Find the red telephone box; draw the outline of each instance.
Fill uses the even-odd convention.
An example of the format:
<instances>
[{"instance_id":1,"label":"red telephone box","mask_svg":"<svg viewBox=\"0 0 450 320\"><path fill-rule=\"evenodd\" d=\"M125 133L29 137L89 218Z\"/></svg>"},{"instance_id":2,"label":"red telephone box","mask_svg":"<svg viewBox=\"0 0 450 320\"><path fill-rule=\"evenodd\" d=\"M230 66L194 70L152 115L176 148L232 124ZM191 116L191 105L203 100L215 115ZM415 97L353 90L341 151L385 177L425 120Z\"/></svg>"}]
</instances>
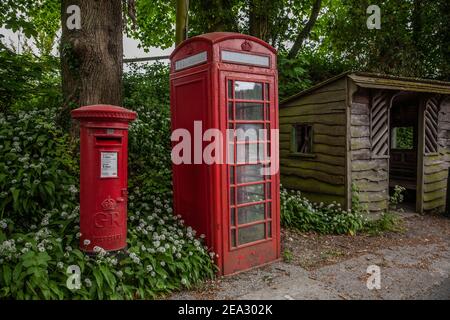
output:
<instances>
[{"instance_id":1,"label":"red telephone box","mask_svg":"<svg viewBox=\"0 0 450 320\"><path fill-rule=\"evenodd\" d=\"M136 113L120 107L105 105L92 106L82 107L71 112L72 118L80 120L80 245L80 249L86 252L93 252L95 246L100 247L107 251L115 251L123 249L127 246L127 172L128 150L128 124L136 118Z\"/></svg>"},{"instance_id":2,"label":"red telephone box","mask_svg":"<svg viewBox=\"0 0 450 320\"><path fill-rule=\"evenodd\" d=\"M173 134L178 129L185 129L190 133L192 162L173 165L174 212L181 215L187 224L206 236L207 245L215 251L220 274L227 275L271 262L280 258L279 184L279 172L269 175L262 173L261 169L267 168L278 163L278 136L272 137L269 131L278 129L278 99L276 50L258 38L235 33L210 33L191 38L177 47L171 56L171 105ZM200 133L209 129L218 129L224 138L229 137L222 150L228 161L221 163L205 164L199 153L214 139L198 141ZM174 147L182 141L174 139L174 134L172 138ZM253 134L245 134L252 130Z\"/></svg>"}]
</instances>

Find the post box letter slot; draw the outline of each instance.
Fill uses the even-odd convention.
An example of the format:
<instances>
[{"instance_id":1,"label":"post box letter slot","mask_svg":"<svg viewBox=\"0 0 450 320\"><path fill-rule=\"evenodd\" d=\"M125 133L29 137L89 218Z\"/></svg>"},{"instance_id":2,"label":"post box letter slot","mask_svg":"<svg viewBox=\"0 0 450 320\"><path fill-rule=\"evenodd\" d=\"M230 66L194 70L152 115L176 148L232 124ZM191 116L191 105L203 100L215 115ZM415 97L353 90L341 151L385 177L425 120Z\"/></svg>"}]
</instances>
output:
<instances>
[{"instance_id":1,"label":"post box letter slot","mask_svg":"<svg viewBox=\"0 0 450 320\"><path fill-rule=\"evenodd\" d=\"M121 145L122 141L122 137L120 136L97 136L96 139L96 144L99 145Z\"/></svg>"}]
</instances>

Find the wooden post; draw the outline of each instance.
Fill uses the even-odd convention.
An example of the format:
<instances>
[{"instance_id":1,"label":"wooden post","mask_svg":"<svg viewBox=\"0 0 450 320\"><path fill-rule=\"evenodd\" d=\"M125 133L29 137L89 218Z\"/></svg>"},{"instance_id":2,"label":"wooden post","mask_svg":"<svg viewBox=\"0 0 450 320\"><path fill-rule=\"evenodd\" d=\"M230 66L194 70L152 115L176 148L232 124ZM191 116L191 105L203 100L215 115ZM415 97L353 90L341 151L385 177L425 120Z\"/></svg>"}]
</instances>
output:
<instances>
[{"instance_id":1,"label":"wooden post","mask_svg":"<svg viewBox=\"0 0 450 320\"><path fill-rule=\"evenodd\" d=\"M418 141L417 150L417 179L416 202L416 211L419 213L423 213L423 182L424 160L424 134L425 136L424 127L424 115L426 104L424 99L419 103L418 128L418 133L417 137Z\"/></svg>"},{"instance_id":2,"label":"wooden post","mask_svg":"<svg viewBox=\"0 0 450 320\"><path fill-rule=\"evenodd\" d=\"M189 4L189 0L177 0L176 13L176 46L177 46L182 42L187 39L188 31L188 18Z\"/></svg>"}]
</instances>

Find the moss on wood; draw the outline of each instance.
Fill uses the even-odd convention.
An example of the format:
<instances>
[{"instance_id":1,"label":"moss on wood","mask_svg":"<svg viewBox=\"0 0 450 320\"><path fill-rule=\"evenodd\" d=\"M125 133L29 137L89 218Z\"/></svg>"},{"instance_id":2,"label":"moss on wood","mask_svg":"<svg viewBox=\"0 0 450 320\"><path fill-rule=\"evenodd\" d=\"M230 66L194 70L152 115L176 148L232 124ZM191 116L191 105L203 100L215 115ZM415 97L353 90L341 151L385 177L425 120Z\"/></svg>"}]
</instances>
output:
<instances>
[{"instance_id":1,"label":"moss on wood","mask_svg":"<svg viewBox=\"0 0 450 320\"><path fill-rule=\"evenodd\" d=\"M370 149L371 147L370 139L368 137L366 138L352 138L351 141L351 149L354 150L366 149Z\"/></svg>"},{"instance_id":2,"label":"moss on wood","mask_svg":"<svg viewBox=\"0 0 450 320\"><path fill-rule=\"evenodd\" d=\"M343 175L339 175L327 173L312 169L297 168L285 167L281 167L281 174L285 176L295 176L301 179L306 179L310 178L335 185L342 185L345 183L345 179Z\"/></svg>"},{"instance_id":3,"label":"moss on wood","mask_svg":"<svg viewBox=\"0 0 450 320\"><path fill-rule=\"evenodd\" d=\"M425 202L429 202L441 198L445 197L446 194L445 189L441 189L436 191L428 192L424 193L423 197L423 201Z\"/></svg>"},{"instance_id":4,"label":"moss on wood","mask_svg":"<svg viewBox=\"0 0 450 320\"><path fill-rule=\"evenodd\" d=\"M345 113L345 104L343 100L342 101L328 102L322 103L319 101L309 104L305 104L300 102L298 105L280 108L279 114L280 118L280 123L287 117L303 115L313 115L334 114L338 114Z\"/></svg>"},{"instance_id":5,"label":"moss on wood","mask_svg":"<svg viewBox=\"0 0 450 320\"><path fill-rule=\"evenodd\" d=\"M299 179L298 177L290 175L281 175L281 182L285 187L303 191L308 192L322 194L326 195L345 196L345 186L343 185L339 186L333 185L314 179Z\"/></svg>"},{"instance_id":6,"label":"moss on wood","mask_svg":"<svg viewBox=\"0 0 450 320\"><path fill-rule=\"evenodd\" d=\"M345 113L341 112L343 113L335 114L309 115L305 115L291 116L283 118L280 118L280 124L289 124L304 123L308 123L328 125L341 125L345 126L346 120Z\"/></svg>"},{"instance_id":7,"label":"moss on wood","mask_svg":"<svg viewBox=\"0 0 450 320\"><path fill-rule=\"evenodd\" d=\"M338 166L331 164L315 161L316 159L312 160L300 159L281 159L280 162L281 168L285 167L290 168L300 168L312 170L315 170L326 173L340 175L345 175L345 166Z\"/></svg>"},{"instance_id":8,"label":"moss on wood","mask_svg":"<svg viewBox=\"0 0 450 320\"><path fill-rule=\"evenodd\" d=\"M387 170L388 166L388 162L387 159L375 159L370 161L362 160L356 160L352 161L352 171L360 171L373 170L377 170L382 169Z\"/></svg>"}]
</instances>

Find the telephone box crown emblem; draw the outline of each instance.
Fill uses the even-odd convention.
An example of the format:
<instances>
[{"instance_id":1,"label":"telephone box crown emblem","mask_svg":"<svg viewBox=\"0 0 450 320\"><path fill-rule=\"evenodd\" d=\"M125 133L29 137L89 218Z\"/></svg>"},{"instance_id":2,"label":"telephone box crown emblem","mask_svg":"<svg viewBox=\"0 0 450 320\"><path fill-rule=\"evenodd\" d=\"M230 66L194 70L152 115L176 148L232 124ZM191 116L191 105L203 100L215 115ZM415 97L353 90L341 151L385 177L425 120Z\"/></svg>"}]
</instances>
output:
<instances>
[{"instance_id":1,"label":"telephone box crown emblem","mask_svg":"<svg viewBox=\"0 0 450 320\"><path fill-rule=\"evenodd\" d=\"M252 47L251 43L246 40L246 41L243 42L241 46L242 50L246 51L250 51Z\"/></svg>"},{"instance_id":2,"label":"telephone box crown emblem","mask_svg":"<svg viewBox=\"0 0 450 320\"><path fill-rule=\"evenodd\" d=\"M108 198L104 200L101 204L103 210L105 211L109 211L114 210L117 206L117 205L116 201L109 196L108 197Z\"/></svg>"}]
</instances>

